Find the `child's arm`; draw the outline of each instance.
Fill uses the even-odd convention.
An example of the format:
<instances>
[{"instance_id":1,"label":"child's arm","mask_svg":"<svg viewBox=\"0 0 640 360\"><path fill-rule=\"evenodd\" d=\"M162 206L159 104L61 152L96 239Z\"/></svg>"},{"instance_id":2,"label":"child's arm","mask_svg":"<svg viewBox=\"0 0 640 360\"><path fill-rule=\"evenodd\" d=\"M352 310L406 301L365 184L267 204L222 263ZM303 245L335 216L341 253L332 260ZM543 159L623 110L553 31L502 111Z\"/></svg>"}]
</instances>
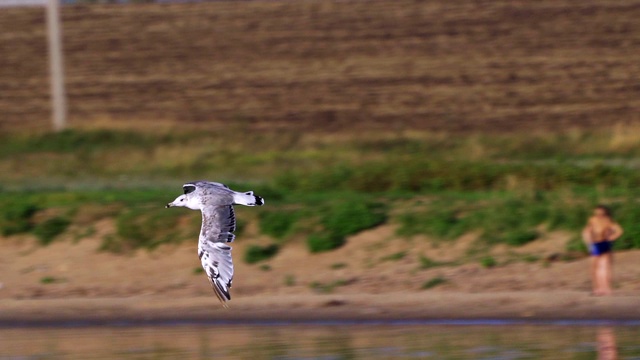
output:
<instances>
[{"instance_id":1,"label":"child's arm","mask_svg":"<svg viewBox=\"0 0 640 360\"><path fill-rule=\"evenodd\" d=\"M614 241L621 237L622 236L624 232L622 228L619 224L615 223L612 227L612 232L610 236L608 237L608 241Z\"/></svg>"}]
</instances>

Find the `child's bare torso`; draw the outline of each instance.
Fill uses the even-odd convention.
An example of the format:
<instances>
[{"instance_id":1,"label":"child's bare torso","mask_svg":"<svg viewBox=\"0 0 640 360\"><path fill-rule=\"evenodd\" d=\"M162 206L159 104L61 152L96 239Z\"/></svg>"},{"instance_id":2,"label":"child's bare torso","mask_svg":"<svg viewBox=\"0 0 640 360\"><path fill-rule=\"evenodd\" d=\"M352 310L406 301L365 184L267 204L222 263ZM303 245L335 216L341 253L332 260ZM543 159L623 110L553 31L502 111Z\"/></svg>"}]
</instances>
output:
<instances>
[{"instance_id":1,"label":"child's bare torso","mask_svg":"<svg viewBox=\"0 0 640 360\"><path fill-rule=\"evenodd\" d=\"M610 240L609 238L614 231L614 225L613 221L609 218L603 218L595 216L590 219L591 230L592 242L600 242Z\"/></svg>"}]
</instances>

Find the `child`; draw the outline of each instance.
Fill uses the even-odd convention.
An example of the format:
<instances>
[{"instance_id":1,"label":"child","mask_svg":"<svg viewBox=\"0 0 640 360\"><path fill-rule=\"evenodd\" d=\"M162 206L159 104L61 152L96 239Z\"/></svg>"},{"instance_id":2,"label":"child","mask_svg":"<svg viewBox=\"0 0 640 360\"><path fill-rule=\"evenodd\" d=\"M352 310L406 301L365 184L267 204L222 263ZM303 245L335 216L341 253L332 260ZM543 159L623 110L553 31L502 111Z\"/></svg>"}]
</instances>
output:
<instances>
[{"instance_id":1,"label":"child","mask_svg":"<svg viewBox=\"0 0 640 360\"><path fill-rule=\"evenodd\" d=\"M623 234L623 228L613 220L610 209L604 205L600 205L595 208L593 216L590 217L587 224L582 233L584 241L587 245L592 256L591 271L593 286L593 295L599 296L612 294L612 252L613 242Z\"/></svg>"}]
</instances>

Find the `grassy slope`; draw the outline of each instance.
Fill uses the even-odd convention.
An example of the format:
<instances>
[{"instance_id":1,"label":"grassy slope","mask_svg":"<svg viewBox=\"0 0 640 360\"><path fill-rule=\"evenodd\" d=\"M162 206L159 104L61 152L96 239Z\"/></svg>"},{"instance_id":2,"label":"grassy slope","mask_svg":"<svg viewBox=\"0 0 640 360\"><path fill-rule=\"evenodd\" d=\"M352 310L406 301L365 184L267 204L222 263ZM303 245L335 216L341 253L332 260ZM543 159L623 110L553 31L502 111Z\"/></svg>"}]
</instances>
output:
<instances>
[{"instance_id":1,"label":"grassy slope","mask_svg":"<svg viewBox=\"0 0 640 360\"><path fill-rule=\"evenodd\" d=\"M550 231L565 230L576 232L582 224L590 208L599 202L612 203L620 212L620 219L628 231L619 246L625 248L639 247L636 202L640 195L635 188L640 179L635 170L637 155L635 129L618 127L594 132L575 130L566 134L510 135L445 135L412 133L371 136L367 141L345 134L341 136L312 134L247 132L244 143L227 146L217 133L183 131L175 133L108 130L70 131L59 134L7 137L0 144L1 181L5 189L0 195L0 205L3 209L0 227L6 235L31 231L45 244L69 227L77 238L92 236L92 223L105 219L114 219L114 232L102 236L103 249L122 252L137 247L151 248L189 238L200 220L197 214L167 211L161 206L179 193L179 186L185 179L206 178L227 181L239 190L252 189L268 199L268 206L257 212L238 210L242 226L252 223L278 247L287 246L289 241L306 241L311 251L329 250L344 243L346 237L388 221L398 225L397 236L427 235L434 239L455 239L469 232L476 232L482 244L518 246L537 239ZM253 248L255 257L278 253L267 243L263 249ZM577 238L567 250L581 250ZM293 139L287 143L275 139ZM259 153L249 148L259 146Z\"/></svg>"},{"instance_id":2,"label":"grassy slope","mask_svg":"<svg viewBox=\"0 0 640 360\"><path fill-rule=\"evenodd\" d=\"M395 0L338 2L325 0L309 2L285 1L214 2L199 4L109 6L68 6L63 9L66 68L72 122L85 126L100 121L116 121L127 124L149 120L213 128L233 121L234 126L267 129L296 127L303 130L380 129L388 130L419 129L490 131L603 125L638 122L640 64L635 57L640 40L640 6L633 0L605 1L593 0L577 3L573 0L453 2L446 0L419 1ZM36 9L3 9L0 13L0 90L0 128L46 127L48 115L48 89L43 11Z\"/></svg>"}]
</instances>

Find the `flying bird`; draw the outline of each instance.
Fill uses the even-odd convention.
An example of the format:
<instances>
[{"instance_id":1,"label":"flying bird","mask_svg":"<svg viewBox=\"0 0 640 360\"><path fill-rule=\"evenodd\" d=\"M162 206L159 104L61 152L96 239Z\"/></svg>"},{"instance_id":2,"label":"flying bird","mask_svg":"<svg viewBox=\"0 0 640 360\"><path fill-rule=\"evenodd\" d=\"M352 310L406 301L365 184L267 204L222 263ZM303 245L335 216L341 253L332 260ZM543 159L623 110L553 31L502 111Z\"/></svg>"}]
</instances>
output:
<instances>
[{"instance_id":1,"label":"flying bird","mask_svg":"<svg viewBox=\"0 0 640 360\"><path fill-rule=\"evenodd\" d=\"M232 190L227 186L221 183L204 181L194 181L183 185L184 194L179 196L172 202L167 204L165 208L176 207L186 207L193 210L200 210L202 214L202 223L198 246L198 256L215 294L224 306L231 298L230 293L234 272L231 252L232 248L227 244L233 241L235 237L233 233L236 229L236 223L233 205L238 204L248 206L260 206L264 204L264 199L249 192L237 192Z\"/></svg>"}]
</instances>

